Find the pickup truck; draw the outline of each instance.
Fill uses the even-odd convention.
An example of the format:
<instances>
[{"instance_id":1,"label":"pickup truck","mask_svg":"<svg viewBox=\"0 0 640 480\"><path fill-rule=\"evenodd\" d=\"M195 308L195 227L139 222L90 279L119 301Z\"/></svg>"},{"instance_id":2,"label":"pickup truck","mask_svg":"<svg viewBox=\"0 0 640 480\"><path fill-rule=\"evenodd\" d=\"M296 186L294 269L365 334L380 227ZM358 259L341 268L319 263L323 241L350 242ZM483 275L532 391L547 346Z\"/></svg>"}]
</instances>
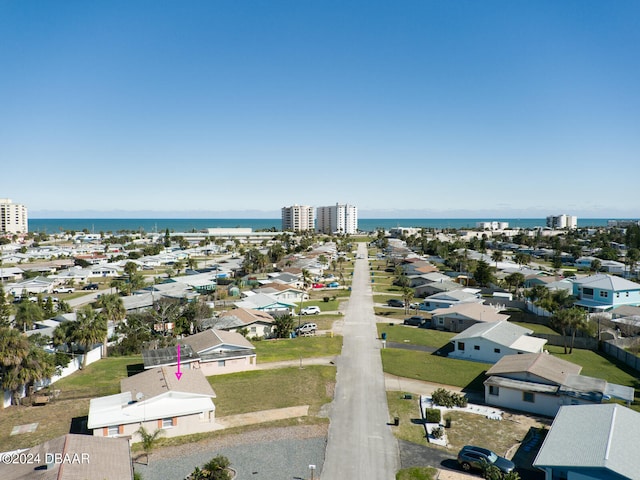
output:
<instances>
[{"instance_id":1,"label":"pickup truck","mask_svg":"<svg viewBox=\"0 0 640 480\"><path fill-rule=\"evenodd\" d=\"M72 293L76 290L72 287L58 286L60 287L56 287L53 289L53 293L57 294L64 293Z\"/></svg>"}]
</instances>

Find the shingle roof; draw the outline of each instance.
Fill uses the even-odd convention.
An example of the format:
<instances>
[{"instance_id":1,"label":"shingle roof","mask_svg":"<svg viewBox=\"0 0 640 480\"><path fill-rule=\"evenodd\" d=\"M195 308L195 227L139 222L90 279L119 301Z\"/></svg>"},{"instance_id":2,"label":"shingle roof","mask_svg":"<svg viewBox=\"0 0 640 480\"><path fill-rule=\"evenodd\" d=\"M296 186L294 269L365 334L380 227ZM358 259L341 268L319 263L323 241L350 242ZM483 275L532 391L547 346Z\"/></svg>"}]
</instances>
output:
<instances>
[{"instance_id":1,"label":"shingle roof","mask_svg":"<svg viewBox=\"0 0 640 480\"><path fill-rule=\"evenodd\" d=\"M199 394L215 397L214 391L200 370L194 370L188 369L183 371L179 381L176 376L177 366L170 366L166 367L160 367L151 369L121 380L121 392L131 392L131 398L136 400L138 392L143 394L144 398L148 399L167 392L172 391Z\"/></svg>"},{"instance_id":2,"label":"shingle roof","mask_svg":"<svg viewBox=\"0 0 640 480\"><path fill-rule=\"evenodd\" d=\"M35 465L27 462L11 464L0 464L0 477L4 480L84 480L89 479L112 480L125 480L134 478L130 455L129 440L122 438L112 438L72 434L67 434L47 441L24 452L30 459L40 458L39 464ZM68 454L70 459L74 459L73 455L77 454L78 462L53 462L50 467L39 470L34 469L39 466L46 466L46 454Z\"/></svg>"},{"instance_id":3,"label":"shingle roof","mask_svg":"<svg viewBox=\"0 0 640 480\"><path fill-rule=\"evenodd\" d=\"M266 312L253 309L237 308L232 310L224 312L220 314L220 318L224 318L229 317L235 318L241 321L244 325L248 325L257 322L262 322L272 324L274 319L271 315Z\"/></svg>"},{"instance_id":4,"label":"shingle roof","mask_svg":"<svg viewBox=\"0 0 640 480\"><path fill-rule=\"evenodd\" d=\"M503 357L486 372L486 376L495 375L503 375L516 373L527 372L557 384L558 385L563 384L569 374L579 374L583 367L545 353L529 353L531 354L507 355Z\"/></svg>"},{"instance_id":5,"label":"shingle roof","mask_svg":"<svg viewBox=\"0 0 640 480\"><path fill-rule=\"evenodd\" d=\"M238 333L221 330L210 329L200 333L186 337L179 342L190 346L194 352L199 353L224 345L234 345L243 348L254 348L254 346L240 334Z\"/></svg>"},{"instance_id":6,"label":"shingle roof","mask_svg":"<svg viewBox=\"0 0 640 480\"><path fill-rule=\"evenodd\" d=\"M579 468L586 474L585 468L605 469L627 478L637 478L640 470L640 413L617 404L601 404L599 405L580 405L562 406L555 418L551 428L533 464L540 467L572 467Z\"/></svg>"},{"instance_id":7,"label":"shingle roof","mask_svg":"<svg viewBox=\"0 0 640 480\"><path fill-rule=\"evenodd\" d=\"M450 306L452 307L436 309L432 311L432 317L436 317L440 315L448 317L456 313L467 318L484 322L495 322L509 319L509 315L498 313L497 308L487 305L478 303L466 302Z\"/></svg>"}]
</instances>

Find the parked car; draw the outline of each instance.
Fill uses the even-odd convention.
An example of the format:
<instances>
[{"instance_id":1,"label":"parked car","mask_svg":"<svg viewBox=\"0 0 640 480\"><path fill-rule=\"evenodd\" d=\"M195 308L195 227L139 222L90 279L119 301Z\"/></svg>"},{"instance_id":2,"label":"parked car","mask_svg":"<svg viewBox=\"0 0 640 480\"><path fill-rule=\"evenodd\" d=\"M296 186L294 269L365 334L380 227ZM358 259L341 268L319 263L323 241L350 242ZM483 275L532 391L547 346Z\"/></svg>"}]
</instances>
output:
<instances>
[{"instance_id":1,"label":"parked car","mask_svg":"<svg viewBox=\"0 0 640 480\"><path fill-rule=\"evenodd\" d=\"M387 305L393 307L403 307L405 306L403 301L398 299L390 299L389 301L388 299Z\"/></svg>"},{"instance_id":2,"label":"parked car","mask_svg":"<svg viewBox=\"0 0 640 480\"><path fill-rule=\"evenodd\" d=\"M500 456L488 449L480 447L467 445L462 448L458 454L457 460L463 470L468 471L475 469L481 470L484 462L494 465L503 473L509 473L514 470L515 464L509 460Z\"/></svg>"},{"instance_id":3,"label":"parked car","mask_svg":"<svg viewBox=\"0 0 640 480\"><path fill-rule=\"evenodd\" d=\"M403 321L404 325L417 326L422 326L427 320L427 319L421 316L414 316L407 318Z\"/></svg>"},{"instance_id":4,"label":"parked car","mask_svg":"<svg viewBox=\"0 0 640 480\"><path fill-rule=\"evenodd\" d=\"M337 288L341 285L339 283L334 281L334 282L329 283L327 286L329 288Z\"/></svg>"},{"instance_id":5,"label":"parked car","mask_svg":"<svg viewBox=\"0 0 640 480\"><path fill-rule=\"evenodd\" d=\"M81 289L84 290L97 290L99 289L99 285L95 283L91 283L86 285Z\"/></svg>"},{"instance_id":6,"label":"parked car","mask_svg":"<svg viewBox=\"0 0 640 480\"><path fill-rule=\"evenodd\" d=\"M321 283L313 283L312 288L324 288L325 286L325 284Z\"/></svg>"},{"instance_id":7,"label":"parked car","mask_svg":"<svg viewBox=\"0 0 640 480\"><path fill-rule=\"evenodd\" d=\"M60 300L56 297L52 296L48 296L43 298L43 302L47 302L50 298L53 303L58 303L59 301Z\"/></svg>"},{"instance_id":8,"label":"parked car","mask_svg":"<svg viewBox=\"0 0 640 480\"><path fill-rule=\"evenodd\" d=\"M53 293L57 294L64 293L72 293L76 290L72 287L60 286L53 289Z\"/></svg>"},{"instance_id":9,"label":"parked car","mask_svg":"<svg viewBox=\"0 0 640 480\"><path fill-rule=\"evenodd\" d=\"M314 323L306 323L295 329L296 333L299 335L313 335L317 329L317 325Z\"/></svg>"},{"instance_id":10,"label":"parked car","mask_svg":"<svg viewBox=\"0 0 640 480\"><path fill-rule=\"evenodd\" d=\"M319 314L321 311L319 307L317 306L309 306L301 309L300 314L303 315L312 315Z\"/></svg>"}]
</instances>

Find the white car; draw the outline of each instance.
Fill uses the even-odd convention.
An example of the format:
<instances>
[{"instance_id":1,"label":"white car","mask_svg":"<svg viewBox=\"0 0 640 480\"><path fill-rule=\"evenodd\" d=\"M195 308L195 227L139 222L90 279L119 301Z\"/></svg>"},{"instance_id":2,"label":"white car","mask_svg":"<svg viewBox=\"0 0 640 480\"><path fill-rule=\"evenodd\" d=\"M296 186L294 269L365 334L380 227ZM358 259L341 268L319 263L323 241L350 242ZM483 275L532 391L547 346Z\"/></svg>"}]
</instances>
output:
<instances>
[{"instance_id":1,"label":"white car","mask_svg":"<svg viewBox=\"0 0 640 480\"><path fill-rule=\"evenodd\" d=\"M76 290L72 287L68 287L60 286L53 289L53 293L57 294L64 293L72 293Z\"/></svg>"},{"instance_id":2,"label":"white car","mask_svg":"<svg viewBox=\"0 0 640 480\"><path fill-rule=\"evenodd\" d=\"M296 328L296 333L299 335L313 335L317 329L317 325L314 323L306 323L304 324L298 328Z\"/></svg>"},{"instance_id":3,"label":"white car","mask_svg":"<svg viewBox=\"0 0 640 480\"><path fill-rule=\"evenodd\" d=\"M317 306L309 306L302 309L301 308L300 314L303 315L312 315L319 314L321 311L319 307Z\"/></svg>"}]
</instances>

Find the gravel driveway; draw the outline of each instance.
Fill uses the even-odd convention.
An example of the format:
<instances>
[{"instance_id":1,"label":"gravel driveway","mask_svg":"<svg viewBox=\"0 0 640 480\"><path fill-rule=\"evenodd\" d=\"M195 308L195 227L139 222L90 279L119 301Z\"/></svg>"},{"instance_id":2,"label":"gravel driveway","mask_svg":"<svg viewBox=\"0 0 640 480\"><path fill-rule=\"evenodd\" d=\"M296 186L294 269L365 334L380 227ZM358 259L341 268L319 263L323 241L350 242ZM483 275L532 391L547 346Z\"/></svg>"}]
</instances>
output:
<instances>
[{"instance_id":1,"label":"gravel driveway","mask_svg":"<svg viewBox=\"0 0 640 480\"><path fill-rule=\"evenodd\" d=\"M148 465L134 463L134 469L142 475L143 480L182 480L197 466L201 467L205 463L220 454L229 458L231 465L238 473L237 480L254 480L305 479L310 477L309 465L316 465L315 478L319 477L324 460L326 442L327 426L321 425L275 428L266 428L238 434L228 434L203 441L174 447L167 447L153 451ZM143 454L140 461L146 462Z\"/></svg>"}]
</instances>

